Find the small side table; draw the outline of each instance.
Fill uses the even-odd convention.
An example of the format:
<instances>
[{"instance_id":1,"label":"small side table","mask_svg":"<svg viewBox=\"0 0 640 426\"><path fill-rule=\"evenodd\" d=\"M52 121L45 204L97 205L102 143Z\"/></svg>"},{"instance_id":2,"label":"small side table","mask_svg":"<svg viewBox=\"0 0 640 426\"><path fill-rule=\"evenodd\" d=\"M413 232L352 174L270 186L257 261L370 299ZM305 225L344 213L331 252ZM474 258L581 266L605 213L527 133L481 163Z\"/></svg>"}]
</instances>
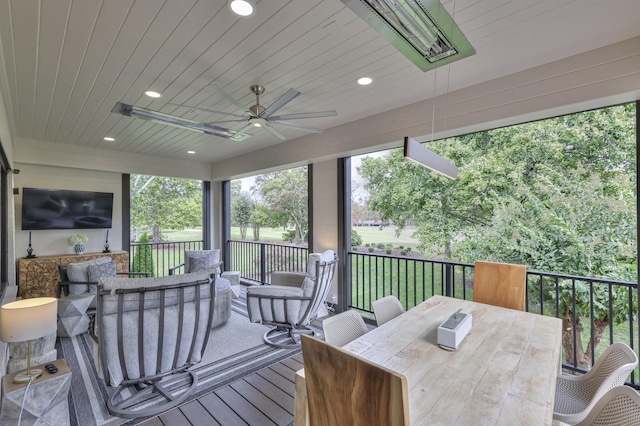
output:
<instances>
[{"instance_id":1,"label":"small side table","mask_svg":"<svg viewBox=\"0 0 640 426\"><path fill-rule=\"evenodd\" d=\"M35 367L43 370L43 374L32 382L25 400L22 416L22 424L37 425L70 425L68 395L70 388L72 374L63 358L52 362L58 369L57 373L51 374L44 368L44 364ZM18 372L4 375L2 382L2 399L0 413L0 425L17 425L23 398L27 383L19 384L13 383L13 378Z\"/></svg>"},{"instance_id":2,"label":"small side table","mask_svg":"<svg viewBox=\"0 0 640 426\"><path fill-rule=\"evenodd\" d=\"M233 294L232 296L235 300L235 298L239 298L240 294L240 271L225 271L221 273L221 277L228 279L230 281Z\"/></svg>"}]
</instances>

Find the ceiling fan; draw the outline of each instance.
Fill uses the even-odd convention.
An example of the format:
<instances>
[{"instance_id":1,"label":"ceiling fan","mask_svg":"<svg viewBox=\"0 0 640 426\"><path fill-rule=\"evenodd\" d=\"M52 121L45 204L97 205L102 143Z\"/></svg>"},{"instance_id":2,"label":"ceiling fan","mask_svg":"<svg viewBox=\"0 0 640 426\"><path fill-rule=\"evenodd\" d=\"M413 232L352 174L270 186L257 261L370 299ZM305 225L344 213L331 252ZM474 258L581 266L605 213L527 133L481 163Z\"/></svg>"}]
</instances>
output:
<instances>
[{"instance_id":1,"label":"ceiling fan","mask_svg":"<svg viewBox=\"0 0 640 426\"><path fill-rule=\"evenodd\" d=\"M234 133L230 138L237 140L243 139L250 136L247 132L253 128L263 128L280 140L286 140L286 137L273 127L273 124L281 125L315 133L322 133L321 129L303 126L287 122L290 120L318 118L336 116L336 111L330 111L299 113L280 115L272 115L300 94L298 90L294 89L290 89L272 103L267 108L260 104L260 97L265 91L265 87L260 85L251 85L250 89L256 96L256 103L248 108L216 85L212 86L226 99L231 103L239 108L243 111L244 115L174 104L167 104L177 106L235 117L235 119L220 121L213 123L206 123L215 126L221 123L246 123L242 128Z\"/></svg>"}]
</instances>

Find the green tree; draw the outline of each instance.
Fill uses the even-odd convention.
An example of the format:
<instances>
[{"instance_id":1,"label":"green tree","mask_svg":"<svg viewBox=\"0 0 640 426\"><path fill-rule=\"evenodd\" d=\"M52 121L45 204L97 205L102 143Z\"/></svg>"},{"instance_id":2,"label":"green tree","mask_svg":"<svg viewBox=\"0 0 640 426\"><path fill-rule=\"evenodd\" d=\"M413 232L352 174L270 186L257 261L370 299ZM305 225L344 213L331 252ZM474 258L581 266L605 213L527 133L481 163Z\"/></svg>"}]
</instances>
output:
<instances>
[{"instance_id":1,"label":"green tree","mask_svg":"<svg viewBox=\"0 0 640 426\"><path fill-rule=\"evenodd\" d=\"M526 264L529 269L612 279L629 279L628 265L636 263L635 239L636 231L635 205L635 106L628 104L468 135L429 143L430 148L459 166L459 177L454 182L406 161L398 150L386 157L364 159L360 171L370 192L369 208L380 211L384 223L394 222L401 229L411 219L416 226L421 249L443 250L446 257L468 262L483 259ZM594 312L596 346L605 327L628 320L623 298L613 293L615 318L608 317L609 295L597 288L597 301L591 305L587 288L577 288L577 309L573 312L571 287L568 283L560 282L559 314L565 322L565 327L575 319L580 332L592 307ZM567 334L564 339L567 356L572 358L575 343L579 365L588 366L592 357L591 348ZM556 297L550 286L545 286L542 298L548 301Z\"/></svg>"},{"instance_id":2,"label":"green tree","mask_svg":"<svg viewBox=\"0 0 640 426\"><path fill-rule=\"evenodd\" d=\"M301 241L308 228L308 202L307 179L307 167L302 167L265 174L258 176L255 181L255 189L261 200L269 211L272 225L286 227L292 225L295 230L294 241Z\"/></svg>"},{"instance_id":3,"label":"green tree","mask_svg":"<svg viewBox=\"0 0 640 426\"><path fill-rule=\"evenodd\" d=\"M147 233L143 233L139 240L140 245L135 247L133 262L131 266L131 272L148 272L151 277L155 277L155 271L152 253L152 247L147 243L151 242Z\"/></svg>"},{"instance_id":4,"label":"green tree","mask_svg":"<svg viewBox=\"0 0 640 426\"><path fill-rule=\"evenodd\" d=\"M161 241L161 229L173 229L180 230L202 226L202 186L201 181L187 179L142 175L131 175L131 224L140 227L148 227L152 229L153 240L157 242Z\"/></svg>"},{"instance_id":5,"label":"green tree","mask_svg":"<svg viewBox=\"0 0 640 426\"><path fill-rule=\"evenodd\" d=\"M254 241L259 241L260 235L260 227L264 226L268 226L270 222L270 218L269 211L264 204L257 204L252 211L250 221L253 227L253 231Z\"/></svg>"},{"instance_id":6,"label":"green tree","mask_svg":"<svg viewBox=\"0 0 640 426\"><path fill-rule=\"evenodd\" d=\"M232 198L231 209L231 220L233 225L240 227L241 239L246 240L247 228L250 222L251 216L254 206L249 194L245 192L241 192Z\"/></svg>"}]
</instances>

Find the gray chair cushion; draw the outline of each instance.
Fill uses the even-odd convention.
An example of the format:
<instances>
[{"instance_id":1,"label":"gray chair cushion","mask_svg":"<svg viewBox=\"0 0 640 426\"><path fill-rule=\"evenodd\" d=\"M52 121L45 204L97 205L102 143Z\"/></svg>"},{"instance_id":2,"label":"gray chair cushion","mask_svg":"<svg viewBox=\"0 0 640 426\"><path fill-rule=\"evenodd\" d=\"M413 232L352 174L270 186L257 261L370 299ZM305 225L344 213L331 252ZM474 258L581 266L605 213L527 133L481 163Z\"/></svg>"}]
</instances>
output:
<instances>
[{"instance_id":1,"label":"gray chair cushion","mask_svg":"<svg viewBox=\"0 0 640 426\"><path fill-rule=\"evenodd\" d=\"M112 258L107 256L105 257L101 257L83 262L71 263L67 265L67 275L70 282L86 282L90 281L88 274L88 267L91 265L95 265L105 263L112 262ZM80 294L85 293L89 290L87 285L71 285L69 288L69 294Z\"/></svg>"},{"instance_id":2,"label":"gray chair cushion","mask_svg":"<svg viewBox=\"0 0 640 426\"><path fill-rule=\"evenodd\" d=\"M185 272L189 273L212 269L214 265L220 262L220 252L219 248L214 250L189 250L185 251ZM219 268L215 268L217 273L220 273Z\"/></svg>"}]
</instances>

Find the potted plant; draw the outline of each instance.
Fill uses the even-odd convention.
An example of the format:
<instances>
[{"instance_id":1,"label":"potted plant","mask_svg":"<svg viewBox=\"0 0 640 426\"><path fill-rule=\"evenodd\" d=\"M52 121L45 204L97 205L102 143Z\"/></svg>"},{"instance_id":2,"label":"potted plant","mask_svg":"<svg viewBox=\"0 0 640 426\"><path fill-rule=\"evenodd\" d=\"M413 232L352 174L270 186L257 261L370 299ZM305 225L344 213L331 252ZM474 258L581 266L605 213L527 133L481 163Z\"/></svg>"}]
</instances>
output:
<instances>
[{"instance_id":1,"label":"potted plant","mask_svg":"<svg viewBox=\"0 0 640 426\"><path fill-rule=\"evenodd\" d=\"M84 253L85 249L86 249L85 244L88 240L87 236L83 234L74 234L70 236L68 240L70 244L74 246L74 250L76 254L80 254Z\"/></svg>"}]
</instances>

